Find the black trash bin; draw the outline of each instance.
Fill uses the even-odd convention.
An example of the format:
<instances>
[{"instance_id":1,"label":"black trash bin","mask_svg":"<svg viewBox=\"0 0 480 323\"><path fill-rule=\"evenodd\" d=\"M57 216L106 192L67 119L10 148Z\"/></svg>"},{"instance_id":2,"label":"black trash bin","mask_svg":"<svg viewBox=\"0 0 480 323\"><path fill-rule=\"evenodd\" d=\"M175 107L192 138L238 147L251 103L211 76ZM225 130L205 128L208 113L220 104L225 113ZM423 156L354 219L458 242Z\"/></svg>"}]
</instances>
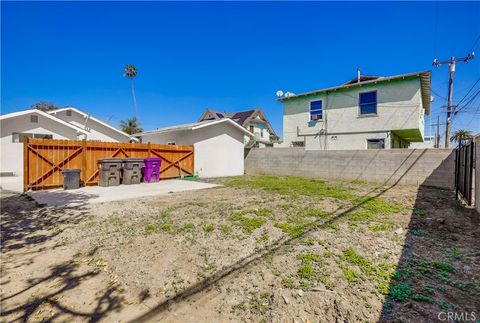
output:
<instances>
[{"instance_id":1,"label":"black trash bin","mask_svg":"<svg viewBox=\"0 0 480 323\"><path fill-rule=\"evenodd\" d=\"M141 170L144 165L144 160L141 158L127 158L123 160L123 165L122 167L123 171L122 180L122 184L128 185L133 184L140 184L141 182L142 174Z\"/></svg>"},{"instance_id":2,"label":"black trash bin","mask_svg":"<svg viewBox=\"0 0 480 323\"><path fill-rule=\"evenodd\" d=\"M63 188L66 190L74 189L78 189L80 186L80 169L64 169L63 171L62 169L63 179Z\"/></svg>"},{"instance_id":3,"label":"black trash bin","mask_svg":"<svg viewBox=\"0 0 480 323\"><path fill-rule=\"evenodd\" d=\"M98 161L99 171L99 186L107 187L110 186L116 186L120 185L121 173L122 163L122 159L118 158L105 158Z\"/></svg>"}]
</instances>

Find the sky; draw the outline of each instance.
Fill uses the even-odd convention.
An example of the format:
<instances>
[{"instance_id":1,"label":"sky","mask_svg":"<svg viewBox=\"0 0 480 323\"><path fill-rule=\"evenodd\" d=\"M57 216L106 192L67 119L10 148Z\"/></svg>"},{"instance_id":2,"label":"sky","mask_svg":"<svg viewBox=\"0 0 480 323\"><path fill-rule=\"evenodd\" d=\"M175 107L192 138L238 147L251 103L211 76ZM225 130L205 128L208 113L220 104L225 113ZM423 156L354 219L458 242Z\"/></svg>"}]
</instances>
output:
<instances>
[{"instance_id":1,"label":"sky","mask_svg":"<svg viewBox=\"0 0 480 323\"><path fill-rule=\"evenodd\" d=\"M464 56L472 50L479 52L479 56L467 64L457 63L454 86L454 103L460 101L480 76L480 2L211 2L9 2L1 1L1 114L22 110L39 101L46 101L61 106L74 106L114 125L135 114L129 80L122 75L125 64L134 64L138 70L135 85L141 123L145 130L196 121L207 107L227 112L262 107L278 135L282 136L282 104L276 101L275 91L280 90L298 93L338 85L354 77L358 66L365 75L392 75L432 69L432 94L434 98L431 116L426 119L426 134L430 134L439 114L442 134L444 130L449 66L433 67L432 60ZM452 128L480 132L480 96L454 117ZM479 82L470 95L480 87Z\"/></svg>"}]
</instances>

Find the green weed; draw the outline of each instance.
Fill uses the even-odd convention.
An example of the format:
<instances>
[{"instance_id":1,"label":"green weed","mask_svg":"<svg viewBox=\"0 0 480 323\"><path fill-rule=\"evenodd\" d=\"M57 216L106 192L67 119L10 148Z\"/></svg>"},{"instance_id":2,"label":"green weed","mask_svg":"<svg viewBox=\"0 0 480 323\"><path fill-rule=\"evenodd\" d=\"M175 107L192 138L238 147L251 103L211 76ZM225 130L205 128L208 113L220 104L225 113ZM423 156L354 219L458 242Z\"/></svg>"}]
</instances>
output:
<instances>
[{"instance_id":1,"label":"green weed","mask_svg":"<svg viewBox=\"0 0 480 323\"><path fill-rule=\"evenodd\" d=\"M294 279L290 277L285 277L282 279L282 283L284 287L292 289L296 288L296 285Z\"/></svg>"},{"instance_id":2,"label":"green weed","mask_svg":"<svg viewBox=\"0 0 480 323\"><path fill-rule=\"evenodd\" d=\"M360 275L353 269L347 265L343 263L340 263L339 266L342 271L343 275L343 276L347 282L352 283L356 282L360 279Z\"/></svg>"},{"instance_id":3,"label":"green weed","mask_svg":"<svg viewBox=\"0 0 480 323\"><path fill-rule=\"evenodd\" d=\"M425 216L425 211L424 211L420 209L414 209L413 211L414 215L421 217Z\"/></svg>"},{"instance_id":4,"label":"green weed","mask_svg":"<svg viewBox=\"0 0 480 323\"><path fill-rule=\"evenodd\" d=\"M364 197L353 200L353 205L359 206L365 210L371 211L377 213L381 213L386 215L400 212L403 210L403 206L399 204L394 204L383 200L377 197Z\"/></svg>"},{"instance_id":5,"label":"green weed","mask_svg":"<svg viewBox=\"0 0 480 323\"><path fill-rule=\"evenodd\" d=\"M423 302L427 302L432 303L433 301L434 300L430 297L424 295L420 293L414 293L411 298L414 300Z\"/></svg>"},{"instance_id":6,"label":"green weed","mask_svg":"<svg viewBox=\"0 0 480 323\"><path fill-rule=\"evenodd\" d=\"M393 286L388 293L391 298L396 301L403 302L407 300L411 297L412 293L410 286L406 283L400 283Z\"/></svg>"},{"instance_id":7,"label":"green weed","mask_svg":"<svg viewBox=\"0 0 480 323\"><path fill-rule=\"evenodd\" d=\"M204 230L205 235L207 235L214 231L215 229L215 225L212 223L204 223L202 226L203 232Z\"/></svg>"},{"instance_id":8,"label":"green weed","mask_svg":"<svg viewBox=\"0 0 480 323\"><path fill-rule=\"evenodd\" d=\"M260 228L267 221L263 218L246 217L246 216L239 214L233 214L229 219L234 222L236 226L240 227L244 232L249 234L253 232L254 230Z\"/></svg>"},{"instance_id":9,"label":"green weed","mask_svg":"<svg viewBox=\"0 0 480 323\"><path fill-rule=\"evenodd\" d=\"M294 238L299 237L305 234L306 228L306 226L301 224L281 223L277 223L273 225L280 229L291 237Z\"/></svg>"},{"instance_id":10,"label":"green weed","mask_svg":"<svg viewBox=\"0 0 480 323\"><path fill-rule=\"evenodd\" d=\"M252 309L256 312L263 314L267 311L272 302L272 295L270 292L266 291L262 293L258 296L255 294L253 294L250 300L250 305Z\"/></svg>"}]
</instances>

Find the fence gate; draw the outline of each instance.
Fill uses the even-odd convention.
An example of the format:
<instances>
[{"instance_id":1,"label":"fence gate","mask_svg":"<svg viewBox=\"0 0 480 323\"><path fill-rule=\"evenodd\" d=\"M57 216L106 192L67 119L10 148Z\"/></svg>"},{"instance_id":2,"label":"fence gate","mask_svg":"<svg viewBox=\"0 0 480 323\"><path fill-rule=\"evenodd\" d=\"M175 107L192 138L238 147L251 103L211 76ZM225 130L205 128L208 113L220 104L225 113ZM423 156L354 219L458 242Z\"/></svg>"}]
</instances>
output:
<instances>
[{"instance_id":1,"label":"fence gate","mask_svg":"<svg viewBox=\"0 0 480 323\"><path fill-rule=\"evenodd\" d=\"M182 176L194 176L194 150L193 146L128 143L105 142L81 140L77 141L73 140L33 139L24 137L24 191L49 189L63 186L63 180L62 169L80 169L80 180L82 186L91 185L98 185L99 175L98 160L104 158L137 158L158 157L162 159L160 174L161 179L181 177Z\"/></svg>"},{"instance_id":2,"label":"fence gate","mask_svg":"<svg viewBox=\"0 0 480 323\"><path fill-rule=\"evenodd\" d=\"M474 168L475 144L473 138L467 138L459 140L459 145L456 150L455 173L455 186L457 199L463 199L468 205L472 205L474 173Z\"/></svg>"}]
</instances>

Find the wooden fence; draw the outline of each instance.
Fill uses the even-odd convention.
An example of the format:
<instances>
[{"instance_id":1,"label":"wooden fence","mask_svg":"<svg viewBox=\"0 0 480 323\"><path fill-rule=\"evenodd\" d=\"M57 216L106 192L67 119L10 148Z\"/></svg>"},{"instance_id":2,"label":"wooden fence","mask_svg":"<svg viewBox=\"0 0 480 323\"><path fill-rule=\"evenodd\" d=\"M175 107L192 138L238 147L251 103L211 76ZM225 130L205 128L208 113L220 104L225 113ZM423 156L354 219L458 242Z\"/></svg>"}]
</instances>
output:
<instances>
[{"instance_id":1,"label":"wooden fence","mask_svg":"<svg viewBox=\"0 0 480 323\"><path fill-rule=\"evenodd\" d=\"M81 185L98 185L99 173L97 162L103 158L135 158L158 157L162 159L160 174L161 179L171 178L194 175L194 151L193 146L182 146L151 144L105 142L81 140L79 141L69 140L33 139L24 137L24 191L49 189L63 186L63 180L62 169L81 169L80 175Z\"/></svg>"}]
</instances>

